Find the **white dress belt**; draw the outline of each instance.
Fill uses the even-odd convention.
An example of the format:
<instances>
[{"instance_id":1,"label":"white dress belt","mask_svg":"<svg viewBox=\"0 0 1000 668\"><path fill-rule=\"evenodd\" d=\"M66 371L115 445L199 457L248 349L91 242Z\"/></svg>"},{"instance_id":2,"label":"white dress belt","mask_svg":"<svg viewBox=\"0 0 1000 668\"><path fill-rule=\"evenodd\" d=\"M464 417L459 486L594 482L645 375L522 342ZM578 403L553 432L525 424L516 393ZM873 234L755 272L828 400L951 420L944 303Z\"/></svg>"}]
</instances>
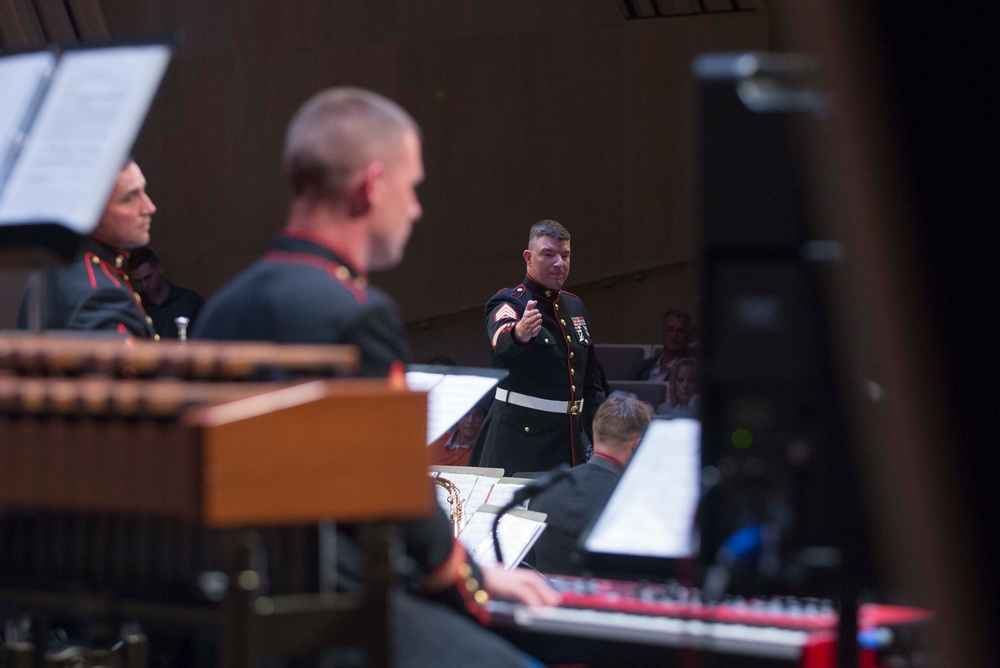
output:
<instances>
[{"instance_id":1,"label":"white dress belt","mask_svg":"<svg viewBox=\"0 0 1000 668\"><path fill-rule=\"evenodd\" d=\"M582 410L584 400L568 401L561 401L544 399L506 390L507 389L496 388L496 399L510 404L542 411L561 414L578 415Z\"/></svg>"}]
</instances>

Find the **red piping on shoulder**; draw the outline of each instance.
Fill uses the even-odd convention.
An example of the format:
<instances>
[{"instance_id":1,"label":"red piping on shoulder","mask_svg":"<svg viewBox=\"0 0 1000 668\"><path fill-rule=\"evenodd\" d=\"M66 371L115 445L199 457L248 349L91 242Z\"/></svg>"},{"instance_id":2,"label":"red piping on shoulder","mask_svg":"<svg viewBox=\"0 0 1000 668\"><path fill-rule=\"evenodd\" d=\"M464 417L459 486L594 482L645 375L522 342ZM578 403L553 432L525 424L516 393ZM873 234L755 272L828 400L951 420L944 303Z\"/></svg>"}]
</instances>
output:
<instances>
[{"instance_id":1,"label":"red piping on shoulder","mask_svg":"<svg viewBox=\"0 0 1000 668\"><path fill-rule=\"evenodd\" d=\"M102 260L100 266L105 274L112 282L116 287L121 287L120 281L109 272L108 266Z\"/></svg>"},{"instance_id":2,"label":"red piping on shoulder","mask_svg":"<svg viewBox=\"0 0 1000 668\"><path fill-rule=\"evenodd\" d=\"M89 278L90 283L92 289L96 289L96 278L93 271L92 266L92 258L97 257L92 253L89 252L84 254L84 261L85 265Z\"/></svg>"},{"instance_id":3,"label":"red piping on shoulder","mask_svg":"<svg viewBox=\"0 0 1000 668\"><path fill-rule=\"evenodd\" d=\"M336 270L342 266L334 262L309 254L290 251L269 251L263 258L268 261L289 263L315 267L324 271L333 279L351 292L357 303L363 304L367 303L367 295L364 290L357 286L355 282L341 279L336 274Z\"/></svg>"}]
</instances>

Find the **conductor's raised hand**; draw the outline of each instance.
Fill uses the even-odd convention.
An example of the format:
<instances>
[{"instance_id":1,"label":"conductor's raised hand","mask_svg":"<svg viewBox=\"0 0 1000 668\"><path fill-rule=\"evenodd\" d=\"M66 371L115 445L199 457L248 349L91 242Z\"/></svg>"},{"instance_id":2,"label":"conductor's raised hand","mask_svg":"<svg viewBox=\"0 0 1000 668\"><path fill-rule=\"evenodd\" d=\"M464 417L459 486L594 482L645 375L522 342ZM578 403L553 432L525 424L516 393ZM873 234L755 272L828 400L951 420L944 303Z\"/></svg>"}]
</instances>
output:
<instances>
[{"instance_id":1,"label":"conductor's raised hand","mask_svg":"<svg viewBox=\"0 0 1000 668\"><path fill-rule=\"evenodd\" d=\"M514 330L514 336L517 341L522 344L526 344L538 334L541 329L542 323L542 317L540 312L536 308L537 304L537 300L528 300L526 308L521 318L517 323Z\"/></svg>"}]
</instances>

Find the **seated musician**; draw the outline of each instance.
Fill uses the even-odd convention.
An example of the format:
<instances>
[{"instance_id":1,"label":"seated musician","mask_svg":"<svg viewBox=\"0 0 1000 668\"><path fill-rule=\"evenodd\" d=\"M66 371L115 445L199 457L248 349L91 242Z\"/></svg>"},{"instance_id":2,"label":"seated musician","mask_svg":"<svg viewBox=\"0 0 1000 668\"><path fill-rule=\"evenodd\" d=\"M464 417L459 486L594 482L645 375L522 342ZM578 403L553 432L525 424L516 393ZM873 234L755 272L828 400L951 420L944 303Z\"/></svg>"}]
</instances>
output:
<instances>
[{"instance_id":1,"label":"seated musician","mask_svg":"<svg viewBox=\"0 0 1000 668\"><path fill-rule=\"evenodd\" d=\"M298 110L286 133L282 167L292 196L286 224L271 250L208 300L193 331L193 338L261 340L283 343L347 343L361 349L361 375L384 376L411 358L404 327L396 302L366 279L369 271L388 269L400 262L413 225L423 213L415 190L423 177L420 133L415 121L401 107L379 95L358 89L342 88L320 92ZM522 666L532 660L477 624L489 617L483 605L491 595L514 598L530 605L554 605L561 599L535 572L478 567L452 535L449 521L436 503L429 518L399 524L408 560L407 581L420 595L400 594L389 615L396 666ZM338 537L337 580L349 587L357 582L355 547L350 532L342 527Z\"/></svg>"},{"instance_id":2,"label":"seated musician","mask_svg":"<svg viewBox=\"0 0 1000 668\"><path fill-rule=\"evenodd\" d=\"M96 229L83 241L72 263L43 272L39 281L34 281L21 305L18 316L18 329L33 328L37 325L46 330L108 331L139 338L159 338L130 283L125 266L130 250L149 244L151 219L157 209L146 192L146 181L138 165L131 158L119 173ZM32 292L35 288L41 291L40 313L33 315Z\"/></svg>"},{"instance_id":3,"label":"seated musician","mask_svg":"<svg viewBox=\"0 0 1000 668\"><path fill-rule=\"evenodd\" d=\"M541 572L559 574L578 574L581 570L577 544L579 536L597 517L606 505L636 449L652 415L652 406L633 397L622 394L613 393L596 411L593 424L594 440L594 455L588 462L571 470L567 476L529 502L529 509L547 514L545 530L534 546L533 554L528 558Z\"/></svg>"}]
</instances>

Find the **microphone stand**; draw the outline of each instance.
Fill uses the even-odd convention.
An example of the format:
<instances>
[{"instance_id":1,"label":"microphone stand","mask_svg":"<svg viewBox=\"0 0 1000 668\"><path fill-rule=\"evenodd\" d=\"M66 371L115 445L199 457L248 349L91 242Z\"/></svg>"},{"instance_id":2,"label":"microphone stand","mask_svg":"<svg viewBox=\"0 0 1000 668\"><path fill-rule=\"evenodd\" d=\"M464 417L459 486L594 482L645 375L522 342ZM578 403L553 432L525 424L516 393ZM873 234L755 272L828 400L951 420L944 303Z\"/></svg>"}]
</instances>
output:
<instances>
[{"instance_id":1,"label":"microphone stand","mask_svg":"<svg viewBox=\"0 0 1000 668\"><path fill-rule=\"evenodd\" d=\"M569 465L563 464L558 467L547 472L515 492L510 501L501 507L494 520L492 530L492 536L495 555L498 564L503 566L502 552L498 535L498 529L499 523L503 516L512 509L539 493L550 487L558 481L568 476L572 469Z\"/></svg>"}]
</instances>

